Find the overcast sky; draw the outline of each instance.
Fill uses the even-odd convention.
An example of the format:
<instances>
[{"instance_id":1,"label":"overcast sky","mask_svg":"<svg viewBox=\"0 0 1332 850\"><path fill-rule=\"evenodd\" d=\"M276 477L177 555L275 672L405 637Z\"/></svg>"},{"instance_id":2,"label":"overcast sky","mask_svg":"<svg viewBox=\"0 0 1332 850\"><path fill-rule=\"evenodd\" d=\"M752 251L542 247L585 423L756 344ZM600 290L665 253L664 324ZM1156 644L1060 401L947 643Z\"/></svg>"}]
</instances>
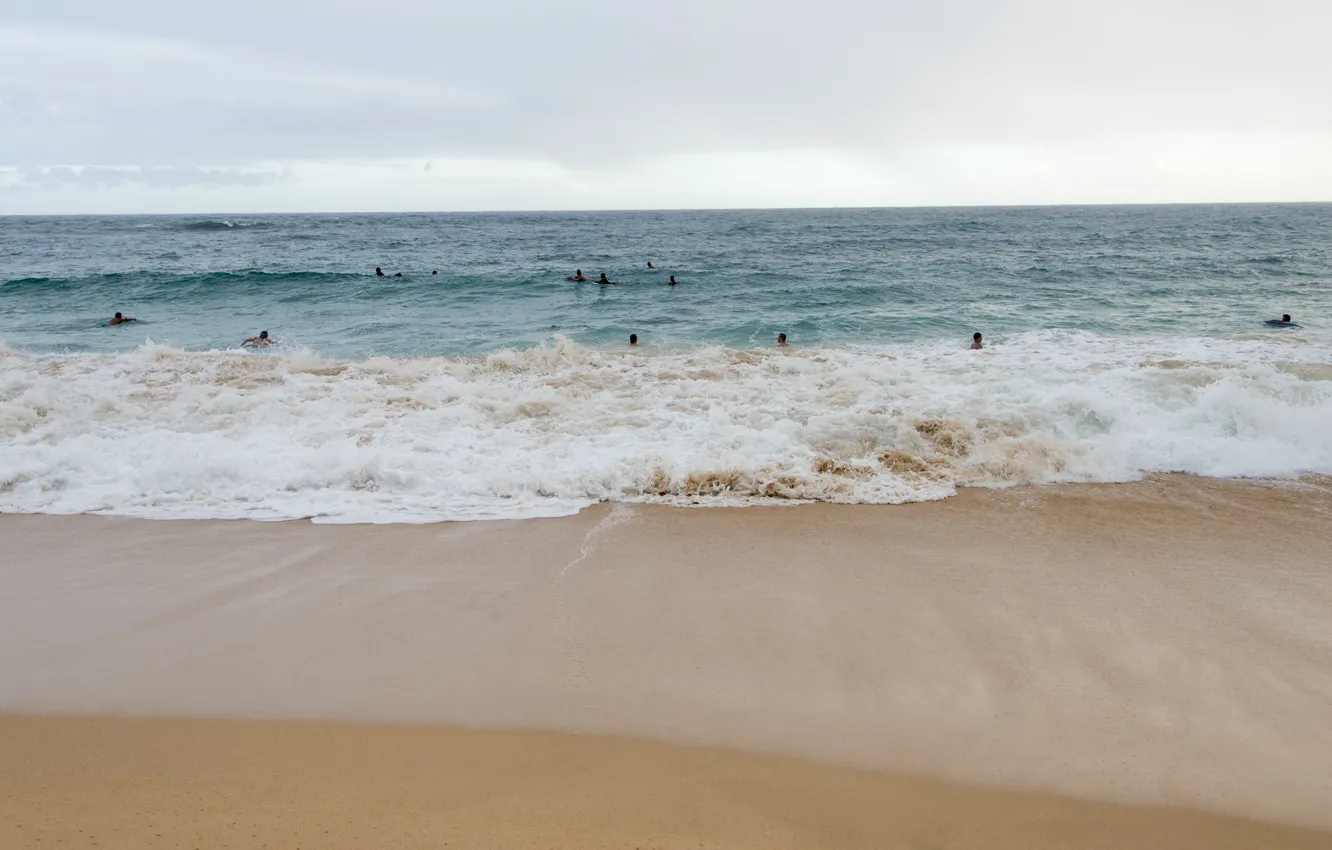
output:
<instances>
[{"instance_id":1,"label":"overcast sky","mask_svg":"<svg viewBox=\"0 0 1332 850\"><path fill-rule=\"evenodd\" d=\"M1094 4L1048 0L663 0L495 0L461 3L454 0L225 0L5 0L0 11L0 213L529 209L1332 200L1332 3L1327 0L1108 0Z\"/></svg>"}]
</instances>

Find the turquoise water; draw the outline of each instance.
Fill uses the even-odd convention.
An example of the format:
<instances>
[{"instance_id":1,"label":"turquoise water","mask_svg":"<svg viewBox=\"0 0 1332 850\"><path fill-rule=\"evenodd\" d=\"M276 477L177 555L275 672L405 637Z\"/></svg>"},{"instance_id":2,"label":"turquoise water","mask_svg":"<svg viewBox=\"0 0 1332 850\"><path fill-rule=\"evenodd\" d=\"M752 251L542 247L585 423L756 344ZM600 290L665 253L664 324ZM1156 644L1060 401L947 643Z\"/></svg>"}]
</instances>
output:
<instances>
[{"instance_id":1,"label":"turquoise water","mask_svg":"<svg viewBox=\"0 0 1332 850\"><path fill-rule=\"evenodd\" d=\"M0 512L97 513L145 516L412 522L562 515L606 500L710 506L811 501L891 504L949 497L960 487L1129 481L1155 472L1294 480L1332 473L1332 205L449 215L0 218ZM566 281L575 268L619 281L614 288ZM263 329L283 344L259 351L236 346ZM1302 328L1270 329L1262 320L1290 312ZM102 325L117 310L143 320L116 328ZM985 333L985 349L968 350L972 331ZM792 347L775 348L776 333L788 333Z\"/></svg>"},{"instance_id":2,"label":"turquoise water","mask_svg":"<svg viewBox=\"0 0 1332 850\"><path fill-rule=\"evenodd\" d=\"M977 329L992 338L1055 327L1118 335L1154 334L1221 335L1253 328L1261 319L1288 311L1308 327L1332 325L1332 205L1245 205L1223 206L599 213L3 218L0 227L0 342L27 352L124 351L151 340L186 351L227 348L265 328L289 345L340 357L454 355L549 344L557 333L590 347L613 344L636 332L645 344L668 347L769 345L779 330L800 346L837 346L965 337ZM567 282L575 268L620 282L617 288ZM116 310L140 318L141 325L99 327ZM405 277L374 278L376 265ZM679 286L660 285L672 273Z\"/></svg>"}]
</instances>

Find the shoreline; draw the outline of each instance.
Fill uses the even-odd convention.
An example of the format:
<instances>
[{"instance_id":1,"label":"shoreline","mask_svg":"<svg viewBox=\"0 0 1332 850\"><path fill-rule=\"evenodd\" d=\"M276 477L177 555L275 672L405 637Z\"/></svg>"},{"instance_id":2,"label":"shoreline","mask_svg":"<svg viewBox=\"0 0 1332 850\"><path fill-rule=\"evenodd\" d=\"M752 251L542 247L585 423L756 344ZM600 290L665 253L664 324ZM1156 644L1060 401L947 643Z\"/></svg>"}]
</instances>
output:
<instances>
[{"instance_id":1,"label":"shoreline","mask_svg":"<svg viewBox=\"0 0 1332 850\"><path fill-rule=\"evenodd\" d=\"M1029 793L1216 811L1323 829L1332 825L1317 788L1332 787L1332 766L1318 756L1332 746L1332 636L1326 626L1332 595L1332 496L1326 489L1170 476L1134 483L962 492L951 500L896 506L812 505L720 511L617 504L549 520L368 526L3 515L0 524L11 557L0 573L9 591L0 602L0 714L149 715L499 727L617 735L779 756Z\"/></svg>"},{"instance_id":2,"label":"shoreline","mask_svg":"<svg viewBox=\"0 0 1332 850\"><path fill-rule=\"evenodd\" d=\"M195 846L368 848L373 847L557 847L900 848L943 847L985 850L1072 850L1076 848L1198 848L1202 850L1325 850L1332 847L1332 833L1182 809L1126 806L1043 794L981 788L733 751L669 745L613 736L521 731L484 731L435 726L384 726L298 722L0 716L0 844L9 847L157 848Z\"/></svg>"}]
</instances>

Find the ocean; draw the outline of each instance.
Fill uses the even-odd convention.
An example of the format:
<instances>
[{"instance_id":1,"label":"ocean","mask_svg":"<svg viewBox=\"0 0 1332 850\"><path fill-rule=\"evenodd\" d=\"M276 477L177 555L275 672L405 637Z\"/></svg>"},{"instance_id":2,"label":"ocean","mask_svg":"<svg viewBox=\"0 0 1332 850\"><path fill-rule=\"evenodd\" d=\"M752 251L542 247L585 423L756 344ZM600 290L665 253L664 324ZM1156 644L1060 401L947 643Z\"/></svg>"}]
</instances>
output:
<instances>
[{"instance_id":1,"label":"ocean","mask_svg":"<svg viewBox=\"0 0 1332 850\"><path fill-rule=\"evenodd\" d=\"M1332 205L1195 206L471 214L54 217L0 218L0 512L363 522L417 522L566 515L601 500L719 506L814 501L891 504L947 498L960 487L1133 480L1155 473L1286 479L1332 474ZM238 346L264 329L281 344L259 351ZM575 269L618 282L612 287L566 281ZM1286 313L1301 327L1275 330L1262 321ZM116 310L140 321L108 328ZM969 351L972 332L984 333L985 350Z\"/></svg>"}]
</instances>

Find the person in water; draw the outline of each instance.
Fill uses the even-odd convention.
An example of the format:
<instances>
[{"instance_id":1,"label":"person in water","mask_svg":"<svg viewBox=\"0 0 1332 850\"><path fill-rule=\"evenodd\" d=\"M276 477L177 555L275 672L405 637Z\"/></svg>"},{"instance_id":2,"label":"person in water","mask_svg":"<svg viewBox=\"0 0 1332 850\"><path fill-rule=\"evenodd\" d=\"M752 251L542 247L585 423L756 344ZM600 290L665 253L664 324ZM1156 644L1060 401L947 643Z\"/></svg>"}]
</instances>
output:
<instances>
[{"instance_id":1,"label":"person in water","mask_svg":"<svg viewBox=\"0 0 1332 850\"><path fill-rule=\"evenodd\" d=\"M586 282L587 278L580 269L577 269L574 275L567 277L567 280L578 282Z\"/></svg>"},{"instance_id":2,"label":"person in water","mask_svg":"<svg viewBox=\"0 0 1332 850\"><path fill-rule=\"evenodd\" d=\"M777 334L777 347L788 347L787 337L786 333L782 332Z\"/></svg>"},{"instance_id":3,"label":"person in water","mask_svg":"<svg viewBox=\"0 0 1332 850\"><path fill-rule=\"evenodd\" d=\"M401 278L404 276L403 275L400 271L399 273L396 273L392 276L395 278Z\"/></svg>"},{"instance_id":4,"label":"person in water","mask_svg":"<svg viewBox=\"0 0 1332 850\"><path fill-rule=\"evenodd\" d=\"M133 317L126 317L120 312L116 312L113 318L106 323L109 326L119 325L119 324L138 321Z\"/></svg>"},{"instance_id":5,"label":"person in water","mask_svg":"<svg viewBox=\"0 0 1332 850\"><path fill-rule=\"evenodd\" d=\"M380 267L375 267L375 276L380 277L384 277L385 275Z\"/></svg>"},{"instance_id":6,"label":"person in water","mask_svg":"<svg viewBox=\"0 0 1332 850\"><path fill-rule=\"evenodd\" d=\"M249 338L243 341L242 346L250 346L261 347L275 344L275 341L269 338L269 331L263 330L258 336Z\"/></svg>"},{"instance_id":7,"label":"person in water","mask_svg":"<svg viewBox=\"0 0 1332 850\"><path fill-rule=\"evenodd\" d=\"M971 350L980 350L984 348L982 341L982 335L979 331L973 334L973 341L970 347Z\"/></svg>"},{"instance_id":8,"label":"person in water","mask_svg":"<svg viewBox=\"0 0 1332 850\"><path fill-rule=\"evenodd\" d=\"M647 261L647 269L651 270L655 269L655 267L651 261Z\"/></svg>"},{"instance_id":9,"label":"person in water","mask_svg":"<svg viewBox=\"0 0 1332 850\"><path fill-rule=\"evenodd\" d=\"M598 281L595 281L601 285L617 285L616 282L609 281L605 272L602 272Z\"/></svg>"},{"instance_id":10,"label":"person in water","mask_svg":"<svg viewBox=\"0 0 1332 850\"><path fill-rule=\"evenodd\" d=\"M630 346L638 346L638 338L636 334L630 334L629 341Z\"/></svg>"},{"instance_id":11,"label":"person in water","mask_svg":"<svg viewBox=\"0 0 1332 850\"><path fill-rule=\"evenodd\" d=\"M667 280L667 285L673 286L677 285L677 281L675 279L674 275L670 275L668 282Z\"/></svg>"},{"instance_id":12,"label":"person in water","mask_svg":"<svg viewBox=\"0 0 1332 850\"><path fill-rule=\"evenodd\" d=\"M1290 314L1283 314L1280 320L1284 323L1291 323L1292 320Z\"/></svg>"}]
</instances>

